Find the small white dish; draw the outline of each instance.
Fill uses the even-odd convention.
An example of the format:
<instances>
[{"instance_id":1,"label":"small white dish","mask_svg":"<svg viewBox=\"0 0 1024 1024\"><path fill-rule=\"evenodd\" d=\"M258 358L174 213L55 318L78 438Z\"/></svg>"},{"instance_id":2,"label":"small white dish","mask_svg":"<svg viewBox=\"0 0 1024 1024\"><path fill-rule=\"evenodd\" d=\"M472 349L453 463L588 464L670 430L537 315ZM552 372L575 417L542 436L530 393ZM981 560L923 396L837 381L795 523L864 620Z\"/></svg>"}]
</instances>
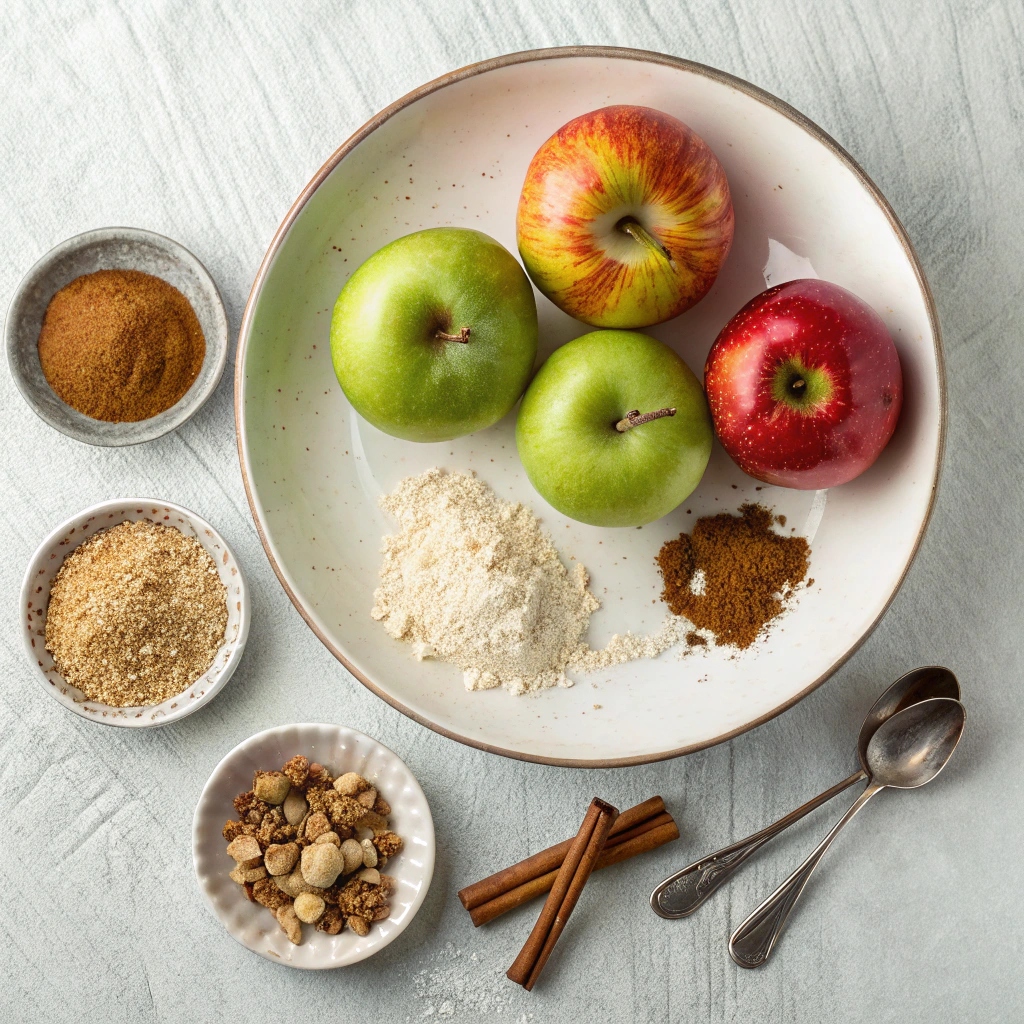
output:
<instances>
[{"instance_id":1,"label":"small white dish","mask_svg":"<svg viewBox=\"0 0 1024 1024\"><path fill-rule=\"evenodd\" d=\"M25 651L36 675L47 692L63 706L92 722L130 728L143 728L164 725L185 717L210 701L228 683L241 658L249 629L250 607L246 584L240 567L229 545L209 523L193 512L175 504L151 498L123 498L102 502L86 509L61 524L44 539L28 564L21 591L19 614ZM126 521L148 520L179 529L184 535L194 537L213 558L227 593L228 617L226 637L209 670L182 693L154 706L116 708L90 699L60 676L45 645L45 623L51 583L67 555L96 532Z\"/></svg>"},{"instance_id":2,"label":"small white dish","mask_svg":"<svg viewBox=\"0 0 1024 1024\"><path fill-rule=\"evenodd\" d=\"M33 265L19 284L10 303L5 324L5 343L11 375L32 411L51 426L76 440L99 446L125 446L152 440L177 428L198 411L215 390L225 367L228 344L228 321L217 287L206 268L189 250L170 238L140 228L115 227L92 230L68 239L53 248ZM93 419L64 403L52 390L43 373L38 354L38 340L46 310L54 294L81 275L105 269L136 270L159 277L180 291L192 305L204 334L206 350L200 373L184 396L170 408L144 421L116 423Z\"/></svg>"},{"instance_id":3,"label":"small white dish","mask_svg":"<svg viewBox=\"0 0 1024 1024\"><path fill-rule=\"evenodd\" d=\"M311 970L335 968L360 962L387 946L406 929L427 896L434 868L435 836L429 805L419 783L398 755L372 738L347 727L328 724L296 724L272 728L252 736L231 750L215 768L200 796L193 822L193 859L198 883L211 909L234 939L262 957L292 967ZM336 776L351 770L370 780L391 806L390 827L405 840L402 851L389 861L385 872L399 882L391 901L391 915L373 926L365 938L346 928L334 937L303 924L303 942L298 946L291 944L268 909L247 900L241 888L227 876L234 865L221 833L225 822L235 817L233 797L251 788L255 770L278 770L289 758L301 754L324 765Z\"/></svg>"}]
</instances>

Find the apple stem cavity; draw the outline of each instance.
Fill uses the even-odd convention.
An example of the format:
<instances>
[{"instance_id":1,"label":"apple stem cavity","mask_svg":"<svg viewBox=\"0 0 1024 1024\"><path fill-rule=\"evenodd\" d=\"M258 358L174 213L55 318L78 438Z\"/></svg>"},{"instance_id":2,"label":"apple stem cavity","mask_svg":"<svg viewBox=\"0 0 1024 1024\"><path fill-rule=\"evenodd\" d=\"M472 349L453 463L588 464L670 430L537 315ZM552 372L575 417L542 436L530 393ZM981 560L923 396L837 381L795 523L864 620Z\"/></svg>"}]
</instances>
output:
<instances>
[{"instance_id":1,"label":"apple stem cavity","mask_svg":"<svg viewBox=\"0 0 1024 1024\"><path fill-rule=\"evenodd\" d=\"M622 434L633 428L664 417L676 415L676 407L668 407L642 414L637 410L629 411L624 418L615 423L615 429Z\"/></svg>"},{"instance_id":2,"label":"apple stem cavity","mask_svg":"<svg viewBox=\"0 0 1024 1024\"><path fill-rule=\"evenodd\" d=\"M627 216L623 218L617 223L616 227L653 252L661 256L671 264L673 260L671 255L665 247L641 224L635 218Z\"/></svg>"},{"instance_id":3,"label":"apple stem cavity","mask_svg":"<svg viewBox=\"0 0 1024 1024\"><path fill-rule=\"evenodd\" d=\"M801 359L791 359L777 366L771 387L773 399L782 406L798 413L810 415L824 403L830 400L834 389L831 375L825 368L808 366Z\"/></svg>"},{"instance_id":4,"label":"apple stem cavity","mask_svg":"<svg viewBox=\"0 0 1024 1024\"><path fill-rule=\"evenodd\" d=\"M471 327L462 327L457 335L447 333L439 329L435 331L434 335L435 339L461 343L468 343L471 333Z\"/></svg>"}]
</instances>

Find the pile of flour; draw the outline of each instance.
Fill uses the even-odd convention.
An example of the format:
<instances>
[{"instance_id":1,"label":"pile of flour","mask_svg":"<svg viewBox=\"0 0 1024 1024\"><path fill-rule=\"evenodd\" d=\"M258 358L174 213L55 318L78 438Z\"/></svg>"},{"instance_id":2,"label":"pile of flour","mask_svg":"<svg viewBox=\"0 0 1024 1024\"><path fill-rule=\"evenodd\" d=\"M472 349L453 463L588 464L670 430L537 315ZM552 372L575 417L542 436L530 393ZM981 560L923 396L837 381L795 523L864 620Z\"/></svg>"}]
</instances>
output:
<instances>
[{"instance_id":1,"label":"pile of flour","mask_svg":"<svg viewBox=\"0 0 1024 1024\"><path fill-rule=\"evenodd\" d=\"M588 588L588 572L578 563L569 572L534 514L523 505L502 500L476 477L434 469L402 481L395 491L381 499L381 507L398 521L400 531L383 539L383 561L371 615L394 637L412 644L417 658L433 657L460 666L468 690L502 687L517 695L556 685L572 686L565 669L594 670L641 657L653 657L678 642L686 629L669 622L655 636L616 635L603 651L592 651L582 640L599 602Z\"/></svg>"}]
</instances>

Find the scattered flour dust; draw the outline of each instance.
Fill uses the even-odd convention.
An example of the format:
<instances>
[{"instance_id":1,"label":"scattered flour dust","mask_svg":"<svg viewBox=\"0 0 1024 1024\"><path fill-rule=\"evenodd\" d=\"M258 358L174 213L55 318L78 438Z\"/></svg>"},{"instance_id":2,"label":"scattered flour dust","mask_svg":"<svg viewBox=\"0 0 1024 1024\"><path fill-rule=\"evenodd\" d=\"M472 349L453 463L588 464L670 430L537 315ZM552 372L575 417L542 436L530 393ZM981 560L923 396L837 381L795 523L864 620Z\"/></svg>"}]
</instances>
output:
<instances>
[{"instance_id":1,"label":"scattered flour dust","mask_svg":"<svg viewBox=\"0 0 1024 1024\"><path fill-rule=\"evenodd\" d=\"M417 997L423 1001L423 1012L413 1019L451 1019L474 1020L492 1015L501 1015L512 1024L530 1024L533 1020L533 1013L516 1013L513 1003L520 991L509 983L505 975L506 967L499 964L488 965L474 953L466 954L449 942L442 950L432 956L429 966L417 972L412 978Z\"/></svg>"},{"instance_id":2,"label":"scattered flour dust","mask_svg":"<svg viewBox=\"0 0 1024 1024\"><path fill-rule=\"evenodd\" d=\"M523 505L500 500L486 484L469 475L434 469L402 481L394 492L381 498L381 507L399 522L399 532L383 539L380 579L371 614L394 637L412 644L416 658L435 658L460 666L469 691L503 686L515 695L553 686L572 686L565 669L588 672L639 658L653 658L681 641L690 626L671 615L657 633L647 636L616 634L605 649L593 650L583 641L591 615L600 604L588 587L589 575L577 562L569 572L534 514Z\"/></svg>"}]
</instances>

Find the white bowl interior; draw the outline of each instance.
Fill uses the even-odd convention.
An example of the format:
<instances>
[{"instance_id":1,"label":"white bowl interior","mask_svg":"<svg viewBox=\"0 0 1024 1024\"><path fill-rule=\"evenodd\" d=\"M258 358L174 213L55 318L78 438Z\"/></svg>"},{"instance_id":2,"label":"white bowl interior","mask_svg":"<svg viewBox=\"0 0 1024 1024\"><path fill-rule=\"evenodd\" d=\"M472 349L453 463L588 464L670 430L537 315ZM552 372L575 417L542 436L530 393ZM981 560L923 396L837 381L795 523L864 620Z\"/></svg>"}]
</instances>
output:
<instances>
[{"instance_id":1,"label":"white bowl interior","mask_svg":"<svg viewBox=\"0 0 1024 1024\"><path fill-rule=\"evenodd\" d=\"M747 89L682 64L586 54L503 65L458 79L411 102L364 136L324 178L292 221L256 288L243 328L237 387L243 460L254 511L277 569L308 622L357 675L418 720L467 742L529 759L599 763L644 760L709 744L768 717L826 678L870 630L894 596L918 544L931 507L941 451L943 412L941 359L925 287L900 229L849 160L796 118ZM718 330L747 300L763 289L770 239L811 263L818 275L852 289L883 315L899 350L907 395L897 434L876 465L856 481L828 492L809 493L763 486L738 470L716 444L708 471L691 500L661 521L637 530L598 529L570 521L534 493L515 454L514 413L489 430L445 444L413 444L388 437L356 418L335 381L329 355L329 320L335 298L350 273L383 243L412 230L446 224L480 227L515 252L515 208L526 167L537 147L566 120L595 107L620 102L646 104L680 117L706 139L725 166L734 197L737 230L734 248L713 290L696 308L650 332L676 348L698 375ZM369 616L379 565L380 537L393 528L375 502L403 477L435 465L476 473L500 495L526 503L541 517L565 557L584 563L603 606L592 618L590 641L600 646L615 632L654 630L665 615L653 559L660 546L702 515L760 500L787 517L786 529L812 541L811 585L784 619L750 650L712 649L636 662L578 679L576 687L516 699L501 691L467 693L454 666L411 660L409 647L391 639ZM538 295L543 357L556 346L588 330ZM790 272L776 266L772 282L802 275L798 259Z\"/></svg>"},{"instance_id":2,"label":"white bowl interior","mask_svg":"<svg viewBox=\"0 0 1024 1024\"><path fill-rule=\"evenodd\" d=\"M174 504L145 498L113 500L88 508L63 524L46 538L29 563L22 589L20 615L26 653L48 693L69 709L90 720L123 727L146 727L166 724L189 715L211 699L228 683L241 657L247 635L250 611L245 581L233 552L212 526L196 514ZM225 639L210 668L184 692L158 704L140 707L115 708L89 699L61 676L45 646L45 623L51 583L67 555L95 533L125 521L145 520L175 527L186 536L194 537L213 558L227 593L228 618Z\"/></svg>"},{"instance_id":3,"label":"white bowl interior","mask_svg":"<svg viewBox=\"0 0 1024 1024\"><path fill-rule=\"evenodd\" d=\"M194 816L193 849L197 879L210 907L235 939L261 956L293 967L316 969L339 967L360 961L392 942L410 923L426 896L433 873L435 845L433 824L429 806L418 782L397 754L362 733L337 725L290 725L267 730L241 743L220 762L205 786ZM288 941L271 913L262 906L248 902L240 887L227 876L235 863L228 857L221 831L225 822L236 817L232 804L234 796L251 788L253 774L256 769L276 770L297 753L324 764L336 776L353 770L371 781L392 807L391 828L405 840L402 851L389 861L384 871L398 881L389 918L373 925L367 937L360 937L347 928L334 937L303 924L303 942L296 947Z\"/></svg>"}]
</instances>

